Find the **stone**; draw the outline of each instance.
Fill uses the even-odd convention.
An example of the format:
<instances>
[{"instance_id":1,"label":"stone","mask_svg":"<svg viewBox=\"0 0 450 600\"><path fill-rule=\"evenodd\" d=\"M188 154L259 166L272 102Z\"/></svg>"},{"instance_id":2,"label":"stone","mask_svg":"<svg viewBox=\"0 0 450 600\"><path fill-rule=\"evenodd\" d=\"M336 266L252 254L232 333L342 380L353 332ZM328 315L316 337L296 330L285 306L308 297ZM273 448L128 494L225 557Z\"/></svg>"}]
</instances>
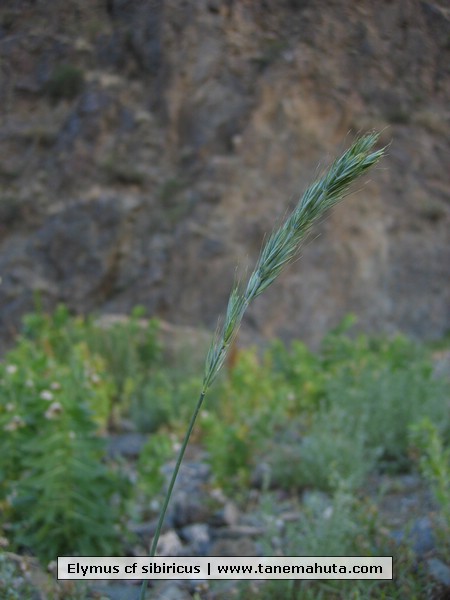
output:
<instances>
[{"instance_id":1,"label":"stone","mask_svg":"<svg viewBox=\"0 0 450 600\"><path fill-rule=\"evenodd\" d=\"M134 433L126 433L128 434L111 435L108 439L108 452L109 456L113 457L121 456L129 458L137 458L146 442L148 437L142 434Z\"/></svg>"},{"instance_id":2,"label":"stone","mask_svg":"<svg viewBox=\"0 0 450 600\"><path fill-rule=\"evenodd\" d=\"M188 544L189 548L187 555L202 556L208 555L207 554L211 538L208 525L203 523L196 523L194 524L185 526L180 531L181 538Z\"/></svg>"},{"instance_id":3,"label":"stone","mask_svg":"<svg viewBox=\"0 0 450 600\"><path fill-rule=\"evenodd\" d=\"M152 589L150 598L153 600L192 600L192 597L189 592L186 588L185 582L173 581L163 581L156 584L154 589Z\"/></svg>"},{"instance_id":4,"label":"stone","mask_svg":"<svg viewBox=\"0 0 450 600\"><path fill-rule=\"evenodd\" d=\"M183 556L183 545L178 535L174 530L170 530L165 533L161 534L159 539L158 544L157 552L159 556Z\"/></svg>"},{"instance_id":5,"label":"stone","mask_svg":"<svg viewBox=\"0 0 450 600\"><path fill-rule=\"evenodd\" d=\"M422 517L415 521L408 536L410 542L415 553L420 557L424 557L435 549L435 538L433 532L433 526L429 517Z\"/></svg>"},{"instance_id":6,"label":"stone","mask_svg":"<svg viewBox=\"0 0 450 600\"><path fill-rule=\"evenodd\" d=\"M252 539L245 537L240 537L236 538L219 538L210 546L209 556L261 556L261 551L257 544Z\"/></svg>"},{"instance_id":7,"label":"stone","mask_svg":"<svg viewBox=\"0 0 450 600\"><path fill-rule=\"evenodd\" d=\"M436 558L431 558L426 561L428 571L433 578L440 584L445 586L450 589L450 566L444 563L440 560Z\"/></svg>"}]
</instances>

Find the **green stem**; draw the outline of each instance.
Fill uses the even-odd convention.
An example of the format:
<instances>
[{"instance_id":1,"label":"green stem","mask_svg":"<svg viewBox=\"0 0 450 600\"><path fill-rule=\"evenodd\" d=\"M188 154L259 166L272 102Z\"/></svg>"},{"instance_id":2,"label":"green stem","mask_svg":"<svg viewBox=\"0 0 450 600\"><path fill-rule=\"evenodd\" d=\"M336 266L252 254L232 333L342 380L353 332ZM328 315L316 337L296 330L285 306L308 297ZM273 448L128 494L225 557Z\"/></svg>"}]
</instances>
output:
<instances>
[{"instance_id":1,"label":"green stem","mask_svg":"<svg viewBox=\"0 0 450 600\"><path fill-rule=\"evenodd\" d=\"M168 489L166 493L162 507L159 516L155 533L150 550L150 557L156 557L157 546L167 510L182 461L194 426L199 413L207 390L204 388L200 395L193 413L190 422L180 449ZM139 600L145 600L145 596L148 583L148 579L144 579L142 585Z\"/></svg>"}]
</instances>

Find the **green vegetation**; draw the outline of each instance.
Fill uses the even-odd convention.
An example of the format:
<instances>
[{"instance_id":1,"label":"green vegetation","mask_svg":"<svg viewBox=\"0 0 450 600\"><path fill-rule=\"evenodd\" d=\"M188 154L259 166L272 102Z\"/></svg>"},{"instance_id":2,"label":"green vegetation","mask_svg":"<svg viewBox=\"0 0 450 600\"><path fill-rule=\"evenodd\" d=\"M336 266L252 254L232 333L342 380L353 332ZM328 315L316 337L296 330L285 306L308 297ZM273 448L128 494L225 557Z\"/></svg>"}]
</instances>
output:
<instances>
[{"instance_id":1,"label":"green vegetation","mask_svg":"<svg viewBox=\"0 0 450 600\"><path fill-rule=\"evenodd\" d=\"M125 484L112 465L107 468L101 461L104 454L104 442L99 435L101 426L105 424L108 413L108 395L105 386L95 372L101 367L100 359L90 355L86 342L75 343L65 355L51 341L51 336L42 335L37 341L23 336L0 367L1 408L0 424L3 434L0 461L0 497L3 525L15 548L28 548L42 559L49 560L60 554L72 552L83 554L108 553L118 549L118 512L112 501L113 495L124 488ZM59 330L50 329L57 339Z\"/></svg>"},{"instance_id":2,"label":"green vegetation","mask_svg":"<svg viewBox=\"0 0 450 600\"><path fill-rule=\"evenodd\" d=\"M411 427L412 448L415 448L420 470L425 480L429 483L436 502L440 510L435 516L435 528L441 552L447 560L450 560L450 446L447 436L446 443L440 433L439 428L428 416Z\"/></svg>"},{"instance_id":3,"label":"green vegetation","mask_svg":"<svg viewBox=\"0 0 450 600\"><path fill-rule=\"evenodd\" d=\"M353 321L350 317L324 339L319 352L312 352L298 340L287 346L276 340L262 354L255 348L238 350L235 362L219 380L206 410L196 427L196 442L206 449L215 482L246 509L250 485L262 487L256 507L268 526L261 542L268 555L280 550L290 555L395 554L396 584L377 582L267 582L255 592L242 582L242 596L267 600L274 598L421 598L431 581L416 565L412 551L391 541L375 503L365 492L370 477L419 470L435 497L434 521L438 556L448 561L450 532L450 426L448 381L434 377L429 350L400 336L389 338L350 335ZM142 309L136 309L129 318L102 323L90 318L73 317L63 305L51 316L39 311L25 318L22 334L0 364L0 426L2 433L0 460L0 541L10 553L32 553L46 563L58 555L127 554L130 523L154 518L155 500L161 503L164 480L160 469L170 461L200 381L181 365L178 372L160 341L158 321L145 319ZM135 431L148 431L148 438L136 462L112 457L106 451L111 433L131 424ZM4 558L0 566L7 598L31 595L26 577L20 579L15 562ZM278 498L296 499L298 518L280 533L274 524L284 505ZM258 484L254 477L262 464L265 468ZM89 597L73 589L73 598Z\"/></svg>"},{"instance_id":4,"label":"green vegetation","mask_svg":"<svg viewBox=\"0 0 450 600\"><path fill-rule=\"evenodd\" d=\"M107 330L95 324L93 320L72 318L64 307L59 307L52 317L37 312L24 320L24 332L0 366L0 427L3 431L2 448L0 455L0 498L3 528L14 549L27 548L42 559L49 560L60 554L112 554L119 549L120 527L124 501L129 497L130 486L119 465L105 461L106 444L105 433L119 419L134 415L140 407L136 390L143 386L159 353L156 337L156 325L153 320L141 327L139 323L140 311L136 311L126 323L115 323Z\"/></svg>"},{"instance_id":5,"label":"green vegetation","mask_svg":"<svg viewBox=\"0 0 450 600\"><path fill-rule=\"evenodd\" d=\"M83 89L84 83L84 76L82 71L78 68L69 64L64 64L56 67L47 84L46 91L50 99L55 103L65 99L67 100L71 100L77 97Z\"/></svg>"},{"instance_id":6,"label":"green vegetation","mask_svg":"<svg viewBox=\"0 0 450 600\"><path fill-rule=\"evenodd\" d=\"M146 177L145 173L134 165L130 163L129 159L123 157L116 153L111 153L99 165L105 175L108 182L126 185L135 185L140 187L144 185L146 181Z\"/></svg>"},{"instance_id":7,"label":"green vegetation","mask_svg":"<svg viewBox=\"0 0 450 600\"><path fill-rule=\"evenodd\" d=\"M258 360L255 351L244 351L227 380L220 385L213 403L214 411L210 411L201 421L201 427L218 482L229 490L239 483L247 483L256 464L263 462L271 467L268 472L273 484L290 489L316 488L328 491L343 479L354 490L362 485L367 475L375 470L390 473L411 469L411 462L408 454L410 425L428 417L440 433L448 437L450 433L450 417L447 398L448 386L441 380L434 378L431 362L424 349L400 336L392 339L375 338L362 335L351 338L345 335L342 327L326 337L319 352L314 354L297 340L288 349L278 341Z\"/></svg>"},{"instance_id":8,"label":"green vegetation","mask_svg":"<svg viewBox=\"0 0 450 600\"><path fill-rule=\"evenodd\" d=\"M331 497L318 493L312 493L298 510L298 520L289 524L289 528L282 537L282 553L286 556L394 556L395 581L333 580L322 581L318 580L303 581L299 580L271 581L265 582L256 593L252 591L251 585L245 584L241 585L241 598L256 600L274 600L281 598L288 600L342 600L353 599L402 600L406 598L420 599L425 597L432 588L422 568L418 568L411 551L405 546L397 546L383 533L377 508L367 500L358 499L342 482ZM265 514L276 515L283 507L273 494L266 494L262 500ZM273 533L279 536L281 532L271 532L269 528L265 541L265 550L268 555L273 554Z\"/></svg>"}]
</instances>

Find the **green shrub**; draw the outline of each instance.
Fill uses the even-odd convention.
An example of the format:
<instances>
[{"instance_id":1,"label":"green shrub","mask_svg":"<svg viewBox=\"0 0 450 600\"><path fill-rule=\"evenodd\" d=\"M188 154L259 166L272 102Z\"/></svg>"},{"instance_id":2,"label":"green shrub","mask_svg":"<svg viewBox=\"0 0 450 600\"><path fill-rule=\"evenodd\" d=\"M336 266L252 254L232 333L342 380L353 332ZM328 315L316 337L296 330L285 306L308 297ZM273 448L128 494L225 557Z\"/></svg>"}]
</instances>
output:
<instances>
[{"instance_id":1,"label":"green shrub","mask_svg":"<svg viewBox=\"0 0 450 600\"><path fill-rule=\"evenodd\" d=\"M270 439L277 439L277 432L282 431L291 416L298 413L301 402L295 386L281 371L272 369L272 354L270 350L264 357L261 364L255 349L240 351L238 360L227 378L218 388L217 392L210 400L210 410L203 415L200 424L204 442L218 483L229 490L236 484L240 486L249 480L253 468Z\"/></svg>"},{"instance_id":2,"label":"green shrub","mask_svg":"<svg viewBox=\"0 0 450 600\"><path fill-rule=\"evenodd\" d=\"M267 581L256 591L252 591L252 586L244 583L240 586L240 598L254 600L314 600L318 599L329 600L365 599L380 600L401 600L409 598L435 597L427 594L433 587L416 563L413 555L406 547L396 546L382 533L383 527L376 508L369 501L357 499L343 481L337 483L335 491L331 497L314 491L305 497L303 505L298 507L299 519L287 523L280 529L278 516L285 510L292 513L292 506L283 507L278 497L272 494L264 494L261 498L260 505L266 520L265 534L262 542L265 556L273 555L275 539L284 556L394 556L395 581L357 580L293 580Z\"/></svg>"},{"instance_id":3,"label":"green shrub","mask_svg":"<svg viewBox=\"0 0 450 600\"><path fill-rule=\"evenodd\" d=\"M356 429L350 435L347 415L342 409L334 408L329 411L317 413L308 432L303 435L286 436L286 442L271 445L269 462L271 466L272 482L286 489L316 488L329 491L334 489L337 482L344 480L349 488L354 489L359 488L364 482L366 477L374 468L377 456L377 452L367 447L364 429Z\"/></svg>"},{"instance_id":4,"label":"green shrub","mask_svg":"<svg viewBox=\"0 0 450 600\"><path fill-rule=\"evenodd\" d=\"M201 425L205 436L204 440L208 455L208 459L213 471L216 480L226 491L231 492L237 488L248 485L254 458L254 445L248 424L244 423L229 424L221 423L219 419L207 413L203 415Z\"/></svg>"},{"instance_id":5,"label":"green shrub","mask_svg":"<svg viewBox=\"0 0 450 600\"><path fill-rule=\"evenodd\" d=\"M120 476L101 462L104 455L104 445L97 432L96 414L103 412L101 406L104 400L100 386L91 381L86 371L87 363L83 347L74 347L72 359L67 366L58 364L40 348L25 339L8 355L6 364L0 366L1 392L0 427L3 431L2 450L0 457L0 498L5 509L3 516L5 529L11 531L14 547L28 547L40 557L49 560L60 554L111 554L117 547L118 534L114 527L118 514L112 503L112 496L120 487Z\"/></svg>"},{"instance_id":6,"label":"green shrub","mask_svg":"<svg viewBox=\"0 0 450 600\"><path fill-rule=\"evenodd\" d=\"M54 71L47 84L46 90L48 95L53 102L57 102L64 99L72 100L82 91L84 84L84 76L82 71L74 65L59 65Z\"/></svg>"},{"instance_id":7,"label":"green shrub","mask_svg":"<svg viewBox=\"0 0 450 600\"><path fill-rule=\"evenodd\" d=\"M120 156L114 153L106 157L100 164L100 166L109 182L113 183L117 183L125 185L130 185L143 186L146 181L146 174L127 159Z\"/></svg>"},{"instance_id":8,"label":"green shrub","mask_svg":"<svg viewBox=\"0 0 450 600\"><path fill-rule=\"evenodd\" d=\"M433 377L432 365L423 349L404 338L386 339L375 339L361 336L355 343L342 337L335 341L334 352L335 362L330 361L330 353L326 359L330 374L326 387L324 412L339 409L346 415L341 424L341 431L349 436L364 431L365 446L379 455L379 463L383 468L396 471L409 468L408 448L409 426L427 415L442 431L450 429L450 416L448 408L448 382ZM347 346L348 357L344 361L341 352Z\"/></svg>"},{"instance_id":9,"label":"green shrub","mask_svg":"<svg viewBox=\"0 0 450 600\"><path fill-rule=\"evenodd\" d=\"M63 317L61 310L50 324L41 314L28 319L28 326L33 325L35 335L39 326L41 335L31 339L24 336L18 340L15 348L6 355L4 363L0 363L0 428L3 432L0 459L0 502L3 509L1 517L3 527L14 548L27 548L44 560L54 559L58 554L112 554L119 549L119 533L117 529L120 513L116 494L122 492L126 498L129 487L114 465L104 463L105 449L100 433L105 428L109 413L111 387L103 371L104 363L98 356L91 353L86 343L78 341L71 346L55 323Z\"/></svg>"},{"instance_id":10,"label":"green shrub","mask_svg":"<svg viewBox=\"0 0 450 600\"><path fill-rule=\"evenodd\" d=\"M426 350L403 337L377 338L361 335L353 339L345 333L354 321L349 317L325 338L321 350L315 355L298 341L287 347L277 341L259 358L256 350L241 351L233 368L210 400L208 413L201 421L201 430L218 483L230 490L248 481L256 464L262 460L268 467L268 476L272 483L289 489L311 487L327 490L334 489L336 480L344 480L353 489L360 487L369 473L375 469L398 471L412 468L408 452L409 426L427 415L441 432L450 431L450 416L448 408L448 383L433 376L432 365Z\"/></svg>"},{"instance_id":11,"label":"green shrub","mask_svg":"<svg viewBox=\"0 0 450 600\"><path fill-rule=\"evenodd\" d=\"M123 416L132 416L139 427L142 421L140 406L143 388L152 380L156 367L160 365L162 350L158 338L158 323L156 319L142 320L145 311L140 306L134 309L129 318L106 325L100 325L91 317L72 317L65 305L59 305L53 315L47 315L38 310L24 319L24 335L38 344L46 347L48 352L63 362L69 361L74 345L81 343L85 345L88 351L95 359L90 369L90 374L94 381L100 378L100 370L94 368L95 364L102 365L101 374L104 387L109 386L108 391L110 410L109 418L112 425Z\"/></svg>"},{"instance_id":12,"label":"green shrub","mask_svg":"<svg viewBox=\"0 0 450 600\"><path fill-rule=\"evenodd\" d=\"M446 444L437 426L429 418L425 418L411 427L411 436L412 450L417 456L421 473L431 487L432 493L440 509L440 514L436 516L435 528L440 547L446 558L450 558L450 446L448 438Z\"/></svg>"},{"instance_id":13,"label":"green shrub","mask_svg":"<svg viewBox=\"0 0 450 600\"><path fill-rule=\"evenodd\" d=\"M162 491L164 479L161 469L170 458L173 452L172 445L169 435L162 433L151 435L140 453L137 466L137 487L147 496L154 497Z\"/></svg>"},{"instance_id":14,"label":"green shrub","mask_svg":"<svg viewBox=\"0 0 450 600\"><path fill-rule=\"evenodd\" d=\"M271 369L273 376L285 382L289 387L290 398L295 398L290 410L295 413L310 414L316 411L324 396L327 374L320 355L309 350L305 344L298 340L294 340L288 347L279 340L275 340L270 347L266 356L266 367Z\"/></svg>"}]
</instances>

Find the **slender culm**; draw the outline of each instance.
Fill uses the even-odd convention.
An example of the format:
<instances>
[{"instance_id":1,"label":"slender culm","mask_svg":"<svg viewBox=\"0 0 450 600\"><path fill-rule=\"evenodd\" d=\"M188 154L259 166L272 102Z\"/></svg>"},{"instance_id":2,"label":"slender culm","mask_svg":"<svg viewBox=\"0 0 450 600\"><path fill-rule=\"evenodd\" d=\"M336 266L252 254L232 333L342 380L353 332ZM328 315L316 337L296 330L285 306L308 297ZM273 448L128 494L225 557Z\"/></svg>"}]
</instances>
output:
<instances>
[{"instance_id":1,"label":"slender culm","mask_svg":"<svg viewBox=\"0 0 450 600\"><path fill-rule=\"evenodd\" d=\"M297 257L301 244L314 222L328 209L344 198L353 182L378 162L385 152L385 148L374 150L379 134L371 133L357 139L352 145L339 159L335 160L326 172L306 190L297 205L281 226L270 235L263 247L254 269L249 278L245 289L237 285L232 289L223 323L214 336L206 358L202 389L184 438L161 510L156 531L150 551L150 556L156 556L158 540L175 482L197 417L200 411L206 394L223 364L230 346L235 338L246 310L250 303L270 286L288 264ZM139 600L144 600L147 587L147 580L143 581Z\"/></svg>"}]
</instances>

